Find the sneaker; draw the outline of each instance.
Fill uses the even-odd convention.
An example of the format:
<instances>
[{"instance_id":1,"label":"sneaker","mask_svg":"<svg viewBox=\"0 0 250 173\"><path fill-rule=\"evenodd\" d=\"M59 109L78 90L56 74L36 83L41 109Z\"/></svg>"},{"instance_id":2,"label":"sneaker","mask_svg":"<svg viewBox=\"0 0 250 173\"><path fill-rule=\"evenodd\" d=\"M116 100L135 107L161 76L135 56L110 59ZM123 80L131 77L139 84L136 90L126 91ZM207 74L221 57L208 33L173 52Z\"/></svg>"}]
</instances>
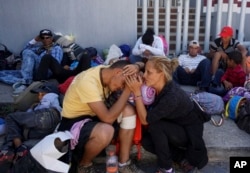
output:
<instances>
[{"instance_id":1,"label":"sneaker","mask_svg":"<svg viewBox=\"0 0 250 173\"><path fill-rule=\"evenodd\" d=\"M130 164L120 167L119 168L119 173L144 173L144 171L143 171L136 166L136 165L132 163L128 163Z\"/></svg>"},{"instance_id":2,"label":"sneaker","mask_svg":"<svg viewBox=\"0 0 250 173\"><path fill-rule=\"evenodd\" d=\"M190 164L187 160L182 160L184 161L181 161L180 165L182 170L183 170L184 173L194 173L196 169L195 168L195 167Z\"/></svg>"},{"instance_id":3,"label":"sneaker","mask_svg":"<svg viewBox=\"0 0 250 173\"><path fill-rule=\"evenodd\" d=\"M15 90L22 85L24 84L22 83L24 82L20 81L15 83L12 85L13 90Z\"/></svg>"},{"instance_id":4,"label":"sneaker","mask_svg":"<svg viewBox=\"0 0 250 173\"><path fill-rule=\"evenodd\" d=\"M11 163L13 160L15 155L14 151L10 150L2 150L0 153L0 163L1 165L8 162Z\"/></svg>"},{"instance_id":5,"label":"sneaker","mask_svg":"<svg viewBox=\"0 0 250 173\"><path fill-rule=\"evenodd\" d=\"M174 169L172 168L170 171L163 168L159 168L157 172L155 173L175 173Z\"/></svg>"},{"instance_id":6,"label":"sneaker","mask_svg":"<svg viewBox=\"0 0 250 173\"><path fill-rule=\"evenodd\" d=\"M17 63L22 62L22 58L20 56L16 56L14 62Z\"/></svg>"},{"instance_id":7,"label":"sneaker","mask_svg":"<svg viewBox=\"0 0 250 173\"><path fill-rule=\"evenodd\" d=\"M16 150L16 154L14 160L14 162L16 162L23 157L27 155L29 150L28 151L28 147L22 144L22 145L17 148Z\"/></svg>"},{"instance_id":8,"label":"sneaker","mask_svg":"<svg viewBox=\"0 0 250 173\"><path fill-rule=\"evenodd\" d=\"M12 96L17 96L24 91L27 87L26 86L22 84L23 85L15 86L15 88L12 94L14 95ZM14 87L13 86L13 88L14 88Z\"/></svg>"},{"instance_id":9,"label":"sneaker","mask_svg":"<svg viewBox=\"0 0 250 173\"><path fill-rule=\"evenodd\" d=\"M100 171L93 166L93 163L92 165L87 167L81 166L80 165L77 169L77 173L99 173Z\"/></svg>"}]
</instances>

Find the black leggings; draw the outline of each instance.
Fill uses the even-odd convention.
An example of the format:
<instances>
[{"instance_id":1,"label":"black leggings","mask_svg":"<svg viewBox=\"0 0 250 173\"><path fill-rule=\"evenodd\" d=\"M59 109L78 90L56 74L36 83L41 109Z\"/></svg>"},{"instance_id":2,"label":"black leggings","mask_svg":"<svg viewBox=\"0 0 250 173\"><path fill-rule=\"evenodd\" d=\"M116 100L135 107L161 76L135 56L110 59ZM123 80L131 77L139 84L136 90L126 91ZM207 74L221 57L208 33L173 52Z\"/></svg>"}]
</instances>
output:
<instances>
[{"instance_id":1,"label":"black leggings","mask_svg":"<svg viewBox=\"0 0 250 173\"><path fill-rule=\"evenodd\" d=\"M91 57L87 54L83 54L80 59L79 62L78 66L73 70L67 70L63 68L57 60L50 55L47 55L43 56L41 60L38 68L34 78L35 81L45 80L49 79L48 72L50 69L53 74L53 77L56 78L59 83L62 83L71 76L74 76L83 71L86 70L91 67Z\"/></svg>"},{"instance_id":2,"label":"black leggings","mask_svg":"<svg viewBox=\"0 0 250 173\"><path fill-rule=\"evenodd\" d=\"M206 165L208 160L207 155L207 151L202 137L203 131L203 123L186 126L181 126L173 122L161 120L156 123L150 124L147 130L143 136L142 143L143 147L148 151L152 153L156 154L158 160L158 164L161 168L170 169L173 161L178 162L185 158L194 166L201 168Z\"/></svg>"}]
</instances>

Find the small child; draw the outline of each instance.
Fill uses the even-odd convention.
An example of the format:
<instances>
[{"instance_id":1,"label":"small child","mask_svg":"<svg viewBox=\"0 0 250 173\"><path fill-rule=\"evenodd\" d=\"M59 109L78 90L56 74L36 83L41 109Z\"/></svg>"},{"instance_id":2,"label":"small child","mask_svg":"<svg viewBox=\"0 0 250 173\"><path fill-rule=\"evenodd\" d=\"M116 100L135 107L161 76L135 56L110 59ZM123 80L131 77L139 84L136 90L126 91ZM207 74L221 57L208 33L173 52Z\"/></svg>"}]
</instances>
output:
<instances>
[{"instance_id":1,"label":"small child","mask_svg":"<svg viewBox=\"0 0 250 173\"><path fill-rule=\"evenodd\" d=\"M24 143L31 139L35 139L37 141L41 139L49 134L53 133L61 119L60 113L62 108L59 103L58 94L58 88L53 84L45 81L42 85L35 89L31 90L32 93L38 94L39 102L34 104L25 112L16 112L9 114L6 118L6 127L7 127L5 143L2 147L0 154L0 165L10 163L19 159L24 156L28 154L28 147Z\"/></svg>"},{"instance_id":2,"label":"small child","mask_svg":"<svg viewBox=\"0 0 250 173\"><path fill-rule=\"evenodd\" d=\"M58 97L59 92L58 87L50 83L46 83L35 89L31 90L31 93L38 94L39 103L36 103L32 105L30 109L27 110L27 112L31 112L32 111L41 109L46 108L55 107L60 113L62 109L60 105Z\"/></svg>"},{"instance_id":3,"label":"small child","mask_svg":"<svg viewBox=\"0 0 250 173\"><path fill-rule=\"evenodd\" d=\"M225 89L228 90L232 89L234 87L243 87L245 82L246 76L246 74L244 70L241 65L243 58L241 52L237 51L233 51L233 52L228 53L227 66L227 68L225 72L221 78L221 82L223 83Z\"/></svg>"},{"instance_id":4,"label":"small child","mask_svg":"<svg viewBox=\"0 0 250 173\"><path fill-rule=\"evenodd\" d=\"M242 54L238 51L233 51L229 53L228 52L227 67L225 73L221 72L223 71L218 71L218 75L219 74L217 78L214 82L215 85L215 83L218 85L210 87L209 92L222 96L225 96L228 91L235 87L243 87L246 79L246 74L241 64L243 59Z\"/></svg>"}]
</instances>

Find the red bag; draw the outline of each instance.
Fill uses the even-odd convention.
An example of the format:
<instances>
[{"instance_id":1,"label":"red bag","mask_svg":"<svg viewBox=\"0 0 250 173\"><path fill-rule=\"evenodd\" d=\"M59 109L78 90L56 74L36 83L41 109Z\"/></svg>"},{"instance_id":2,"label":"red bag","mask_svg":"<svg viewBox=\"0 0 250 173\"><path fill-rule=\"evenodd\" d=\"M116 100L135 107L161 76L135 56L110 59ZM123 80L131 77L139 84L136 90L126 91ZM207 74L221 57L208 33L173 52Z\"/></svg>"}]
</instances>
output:
<instances>
[{"instance_id":1,"label":"red bag","mask_svg":"<svg viewBox=\"0 0 250 173\"><path fill-rule=\"evenodd\" d=\"M62 94L65 94L69 86L73 80L75 76L73 76L69 77L64 83L58 85L59 92Z\"/></svg>"}]
</instances>

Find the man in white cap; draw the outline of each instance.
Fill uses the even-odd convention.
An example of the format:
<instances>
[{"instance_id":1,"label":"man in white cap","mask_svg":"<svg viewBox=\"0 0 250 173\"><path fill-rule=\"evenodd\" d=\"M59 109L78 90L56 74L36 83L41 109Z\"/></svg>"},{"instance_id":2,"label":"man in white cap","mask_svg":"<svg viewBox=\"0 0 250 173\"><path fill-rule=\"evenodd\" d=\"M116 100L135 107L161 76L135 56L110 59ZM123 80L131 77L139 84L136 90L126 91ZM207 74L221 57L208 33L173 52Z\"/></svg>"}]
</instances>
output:
<instances>
[{"instance_id":1,"label":"man in white cap","mask_svg":"<svg viewBox=\"0 0 250 173\"><path fill-rule=\"evenodd\" d=\"M180 55L178 59L179 63L179 67L177 67L177 69L174 74L174 79L180 84L187 85L198 86L200 90L207 91L211 81L211 74L210 69L211 63L209 59L208 59L204 56L199 54L200 50L200 46L198 41L196 40L191 40L189 44L189 50L188 54L186 54Z\"/></svg>"}]
</instances>

